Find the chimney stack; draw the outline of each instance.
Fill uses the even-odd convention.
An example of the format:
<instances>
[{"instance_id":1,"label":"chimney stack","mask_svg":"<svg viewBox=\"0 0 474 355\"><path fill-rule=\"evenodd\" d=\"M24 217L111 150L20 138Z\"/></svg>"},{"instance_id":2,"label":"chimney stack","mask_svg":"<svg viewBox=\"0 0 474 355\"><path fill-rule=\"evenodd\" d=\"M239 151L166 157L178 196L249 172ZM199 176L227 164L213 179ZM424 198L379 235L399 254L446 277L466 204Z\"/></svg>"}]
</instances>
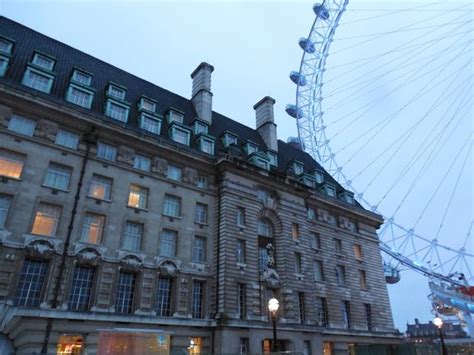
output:
<instances>
[{"instance_id":1,"label":"chimney stack","mask_svg":"<svg viewBox=\"0 0 474 355\"><path fill-rule=\"evenodd\" d=\"M276 128L277 127L274 121L274 114L273 105L275 104L275 100L267 95L252 107L256 110L256 124L257 130L260 135L264 141L268 148L276 152L278 151L277 135Z\"/></svg>"},{"instance_id":2,"label":"chimney stack","mask_svg":"<svg viewBox=\"0 0 474 355\"><path fill-rule=\"evenodd\" d=\"M198 116L198 118L206 122L210 125L212 124L212 97L213 95L211 91L211 75L215 67L205 62L203 62L192 72L191 77L193 79L192 90L192 100L193 104Z\"/></svg>"}]
</instances>

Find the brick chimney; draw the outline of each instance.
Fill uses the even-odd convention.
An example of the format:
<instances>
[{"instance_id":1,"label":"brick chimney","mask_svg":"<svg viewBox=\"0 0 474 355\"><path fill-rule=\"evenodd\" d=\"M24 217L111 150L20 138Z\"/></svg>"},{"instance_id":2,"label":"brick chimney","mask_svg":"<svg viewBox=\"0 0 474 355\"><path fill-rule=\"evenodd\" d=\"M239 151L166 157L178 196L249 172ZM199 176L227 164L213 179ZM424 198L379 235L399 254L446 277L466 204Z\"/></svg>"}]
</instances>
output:
<instances>
[{"instance_id":1,"label":"brick chimney","mask_svg":"<svg viewBox=\"0 0 474 355\"><path fill-rule=\"evenodd\" d=\"M213 95L211 91L211 75L215 67L205 62L203 62L192 72L191 77L193 79L192 90L192 100L193 104L198 116L198 118L206 122L210 125L212 124L212 97Z\"/></svg>"},{"instance_id":2,"label":"brick chimney","mask_svg":"<svg viewBox=\"0 0 474 355\"><path fill-rule=\"evenodd\" d=\"M275 103L274 99L268 96L266 96L253 106L255 110L256 114L256 124L257 130L260 135L264 141L268 148L276 152L278 151L276 124L274 122L274 112L273 107Z\"/></svg>"}]
</instances>

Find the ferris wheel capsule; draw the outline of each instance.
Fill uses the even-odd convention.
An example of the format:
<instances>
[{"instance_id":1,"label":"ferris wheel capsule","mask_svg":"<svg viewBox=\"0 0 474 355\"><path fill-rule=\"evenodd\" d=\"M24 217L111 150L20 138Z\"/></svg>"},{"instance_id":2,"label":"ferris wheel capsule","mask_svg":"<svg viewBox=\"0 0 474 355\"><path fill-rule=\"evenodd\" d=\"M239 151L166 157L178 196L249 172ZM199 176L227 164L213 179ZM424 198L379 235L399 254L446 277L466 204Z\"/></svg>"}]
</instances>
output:
<instances>
[{"instance_id":1,"label":"ferris wheel capsule","mask_svg":"<svg viewBox=\"0 0 474 355\"><path fill-rule=\"evenodd\" d=\"M305 86L306 84L306 80L305 76L296 71L292 71L290 74L290 78L294 84L295 83L296 85Z\"/></svg>"},{"instance_id":2,"label":"ferris wheel capsule","mask_svg":"<svg viewBox=\"0 0 474 355\"><path fill-rule=\"evenodd\" d=\"M300 47L306 52L312 54L310 53L314 53L316 49L314 43L312 43L309 39L302 37L304 38L300 38L298 42Z\"/></svg>"},{"instance_id":3,"label":"ferris wheel capsule","mask_svg":"<svg viewBox=\"0 0 474 355\"><path fill-rule=\"evenodd\" d=\"M291 117L296 118L302 117L302 113L301 109L297 108L296 105L290 104L288 104L285 109L286 113L291 116Z\"/></svg>"},{"instance_id":4,"label":"ferris wheel capsule","mask_svg":"<svg viewBox=\"0 0 474 355\"><path fill-rule=\"evenodd\" d=\"M313 10L318 17L324 20L327 20L329 17L329 12L324 5L317 3L313 6Z\"/></svg>"}]
</instances>

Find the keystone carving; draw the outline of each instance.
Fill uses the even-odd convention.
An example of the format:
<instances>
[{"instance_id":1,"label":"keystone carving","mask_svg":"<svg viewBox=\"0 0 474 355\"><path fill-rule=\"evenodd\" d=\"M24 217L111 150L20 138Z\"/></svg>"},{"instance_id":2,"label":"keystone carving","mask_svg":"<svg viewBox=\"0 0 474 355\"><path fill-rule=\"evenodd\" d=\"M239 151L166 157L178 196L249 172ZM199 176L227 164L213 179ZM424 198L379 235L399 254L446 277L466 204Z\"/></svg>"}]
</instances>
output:
<instances>
[{"instance_id":1,"label":"keystone carving","mask_svg":"<svg viewBox=\"0 0 474 355\"><path fill-rule=\"evenodd\" d=\"M330 215L328 211L322 209L318 209L318 220L321 221L325 222L331 225L336 225L336 220L335 216L331 215Z\"/></svg>"},{"instance_id":2,"label":"keystone carving","mask_svg":"<svg viewBox=\"0 0 474 355\"><path fill-rule=\"evenodd\" d=\"M131 148L124 146L120 146L117 160L124 163L131 165L135 164L134 163L135 155L135 151Z\"/></svg>"},{"instance_id":3,"label":"keystone carving","mask_svg":"<svg viewBox=\"0 0 474 355\"><path fill-rule=\"evenodd\" d=\"M159 264L158 269L159 275L162 277L169 278L173 278L177 276L178 270L178 269L175 263L169 260L165 260Z\"/></svg>"},{"instance_id":4,"label":"keystone carving","mask_svg":"<svg viewBox=\"0 0 474 355\"><path fill-rule=\"evenodd\" d=\"M26 246L26 250L29 257L35 257L40 258L47 259L51 258L54 252L54 246L50 243L48 241L42 240L33 240L27 245Z\"/></svg>"},{"instance_id":5,"label":"keystone carving","mask_svg":"<svg viewBox=\"0 0 474 355\"><path fill-rule=\"evenodd\" d=\"M139 271L142 267L142 262L137 256L133 255L127 255L121 259L120 262L122 269L129 271L135 272Z\"/></svg>"},{"instance_id":6,"label":"keystone carving","mask_svg":"<svg viewBox=\"0 0 474 355\"><path fill-rule=\"evenodd\" d=\"M197 183L198 175L197 171L194 169L189 168L185 168L184 171L183 181L194 185Z\"/></svg>"},{"instance_id":7,"label":"keystone carving","mask_svg":"<svg viewBox=\"0 0 474 355\"><path fill-rule=\"evenodd\" d=\"M346 217L340 216L339 219L339 227L351 231L355 231L355 225L351 220Z\"/></svg>"},{"instance_id":8,"label":"keystone carving","mask_svg":"<svg viewBox=\"0 0 474 355\"><path fill-rule=\"evenodd\" d=\"M97 266L99 261L101 257L100 253L95 249L93 248L84 248L77 254L78 262L78 263L86 265L95 266Z\"/></svg>"},{"instance_id":9,"label":"keystone carving","mask_svg":"<svg viewBox=\"0 0 474 355\"><path fill-rule=\"evenodd\" d=\"M167 161L163 159L156 157L155 157L153 161L153 165L152 170L154 172L164 176L167 172Z\"/></svg>"},{"instance_id":10,"label":"keystone carving","mask_svg":"<svg viewBox=\"0 0 474 355\"><path fill-rule=\"evenodd\" d=\"M55 123L47 120L41 119L38 123L37 128L35 132L36 137L47 139L51 141L54 141L57 133L58 131L58 124Z\"/></svg>"}]
</instances>

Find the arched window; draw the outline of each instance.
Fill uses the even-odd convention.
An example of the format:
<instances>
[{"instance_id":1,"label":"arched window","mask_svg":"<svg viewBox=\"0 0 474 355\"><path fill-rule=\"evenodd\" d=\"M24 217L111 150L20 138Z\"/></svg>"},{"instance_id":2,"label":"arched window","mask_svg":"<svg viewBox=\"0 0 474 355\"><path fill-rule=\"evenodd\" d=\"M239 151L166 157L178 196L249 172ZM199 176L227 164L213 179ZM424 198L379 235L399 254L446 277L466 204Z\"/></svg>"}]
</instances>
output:
<instances>
[{"instance_id":1,"label":"arched window","mask_svg":"<svg viewBox=\"0 0 474 355\"><path fill-rule=\"evenodd\" d=\"M271 238L273 237L273 226L271 222L267 219L266 218L262 218L258 220L257 227L257 234L260 236Z\"/></svg>"}]
</instances>

